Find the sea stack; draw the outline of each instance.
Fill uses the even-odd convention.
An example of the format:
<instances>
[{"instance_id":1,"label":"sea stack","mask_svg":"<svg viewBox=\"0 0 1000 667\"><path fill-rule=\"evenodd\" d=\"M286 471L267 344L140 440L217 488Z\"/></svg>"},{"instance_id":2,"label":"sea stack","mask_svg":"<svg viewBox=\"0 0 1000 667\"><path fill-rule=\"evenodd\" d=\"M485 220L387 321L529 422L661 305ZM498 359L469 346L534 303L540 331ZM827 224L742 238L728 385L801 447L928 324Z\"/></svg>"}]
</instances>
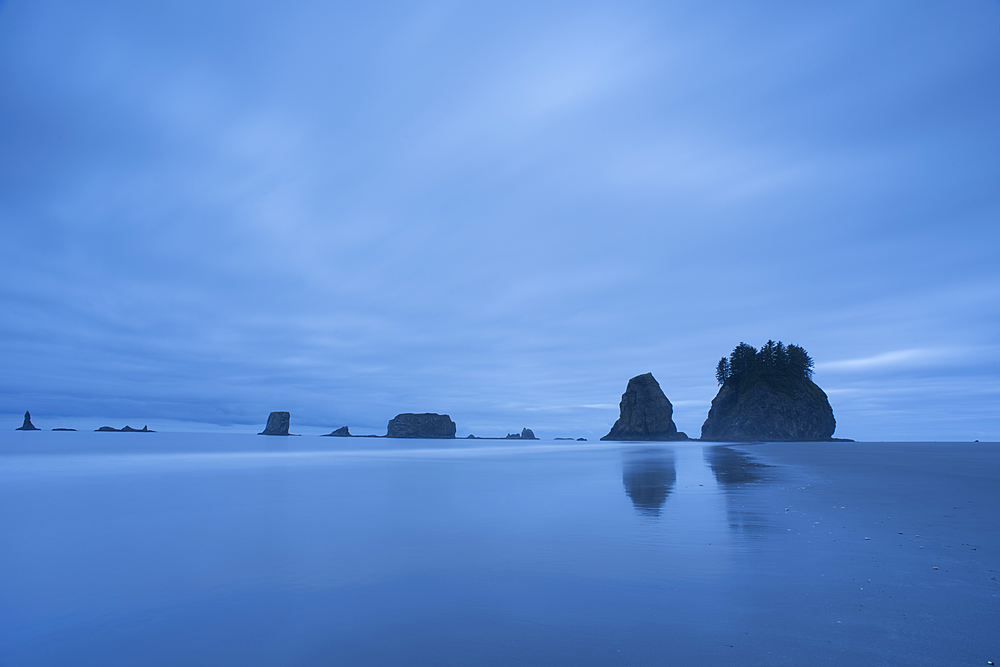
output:
<instances>
[{"instance_id":1,"label":"sea stack","mask_svg":"<svg viewBox=\"0 0 1000 667\"><path fill-rule=\"evenodd\" d=\"M701 440L742 442L753 441L830 441L837 425L827 395L811 379L813 362L804 349L795 345L784 346L781 342L768 341L759 351L742 342L728 358L721 359L717 368L717 379L722 386L712 402L708 416L701 429Z\"/></svg>"},{"instance_id":2,"label":"sea stack","mask_svg":"<svg viewBox=\"0 0 1000 667\"><path fill-rule=\"evenodd\" d=\"M35 430L40 430L32 424L30 417L30 412L26 410L24 417L23 423L21 427L17 428L16 430L28 431Z\"/></svg>"},{"instance_id":3,"label":"sea stack","mask_svg":"<svg viewBox=\"0 0 1000 667\"><path fill-rule=\"evenodd\" d=\"M290 417L290 413L276 411L269 414L265 430L257 435L289 436Z\"/></svg>"},{"instance_id":4,"label":"sea stack","mask_svg":"<svg viewBox=\"0 0 1000 667\"><path fill-rule=\"evenodd\" d=\"M455 438L456 430L456 425L451 419L449 415L432 413L401 413L388 422L386 437L395 438Z\"/></svg>"},{"instance_id":5,"label":"sea stack","mask_svg":"<svg viewBox=\"0 0 1000 667\"><path fill-rule=\"evenodd\" d=\"M344 426L335 430L328 434L323 435L327 437L331 436L336 437L351 437L351 434L349 432L348 426Z\"/></svg>"},{"instance_id":6,"label":"sea stack","mask_svg":"<svg viewBox=\"0 0 1000 667\"><path fill-rule=\"evenodd\" d=\"M611 429L601 440L624 441L675 441L689 439L685 433L678 431L672 419L672 405L651 373L647 373L630 379L620 402L620 416Z\"/></svg>"}]
</instances>

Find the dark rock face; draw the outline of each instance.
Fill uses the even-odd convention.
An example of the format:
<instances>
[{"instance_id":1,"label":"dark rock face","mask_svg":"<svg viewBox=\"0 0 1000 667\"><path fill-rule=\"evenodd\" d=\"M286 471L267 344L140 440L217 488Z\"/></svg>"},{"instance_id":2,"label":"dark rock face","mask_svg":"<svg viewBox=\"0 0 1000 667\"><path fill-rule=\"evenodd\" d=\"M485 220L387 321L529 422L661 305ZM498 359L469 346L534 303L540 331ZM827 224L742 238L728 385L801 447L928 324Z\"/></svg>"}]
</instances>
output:
<instances>
[{"instance_id":1,"label":"dark rock face","mask_svg":"<svg viewBox=\"0 0 1000 667\"><path fill-rule=\"evenodd\" d=\"M266 426L264 431L257 435L281 435L285 436L289 435L290 417L290 412L280 412L276 411L270 413Z\"/></svg>"},{"instance_id":2,"label":"dark rock face","mask_svg":"<svg viewBox=\"0 0 1000 667\"><path fill-rule=\"evenodd\" d=\"M702 427L700 439L711 441L815 441L830 440L836 426L833 412L825 392L808 378L797 378L772 386L764 379L758 379L745 386L726 381L713 401L707 418Z\"/></svg>"},{"instance_id":3,"label":"dark rock face","mask_svg":"<svg viewBox=\"0 0 1000 667\"><path fill-rule=\"evenodd\" d=\"M351 434L349 432L348 426L344 426L335 430L328 434L324 434L324 436L347 437L351 437Z\"/></svg>"},{"instance_id":4,"label":"dark rock face","mask_svg":"<svg viewBox=\"0 0 1000 667\"><path fill-rule=\"evenodd\" d=\"M664 441L687 440L686 434L678 431L672 419L672 406L651 373L647 373L630 379L620 402L620 415L610 432L600 440L646 441Z\"/></svg>"},{"instance_id":5,"label":"dark rock face","mask_svg":"<svg viewBox=\"0 0 1000 667\"><path fill-rule=\"evenodd\" d=\"M148 426L145 426L141 429L136 429L127 425L120 429L116 429L113 427L107 426L103 426L95 430L95 432L122 432L145 433L155 433L155 431L148 429ZM55 430L75 430L73 429L52 429Z\"/></svg>"},{"instance_id":6,"label":"dark rock face","mask_svg":"<svg viewBox=\"0 0 1000 667\"><path fill-rule=\"evenodd\" d=\"M16 430L30 431L31 430L40 430L31 423L30 412L26 410L22 426L17 428Z\"/></svg>"},{"instance_id":7,"label":"dark rock face","mask_svg":"<svg viewBox=\"0 0 1000 667\"><path fill-rule=\"evenodd\" d=\"M532 439L537 440L538 438L534 434L532 430L527 428L523 428L519 438L524 439Z\"/></svg>"},{"instance_id":8,"label":"dark rock face","mask_svg":"<svg viewBox=\"0 0 1000 667\"><path fill-rule=\"evenodd\" d=\"M455 438L456 430L456 424L451 420L450 416L433 413L401 413L388 422L387 437L394 438Z\"/></svg>"}]
</instances>

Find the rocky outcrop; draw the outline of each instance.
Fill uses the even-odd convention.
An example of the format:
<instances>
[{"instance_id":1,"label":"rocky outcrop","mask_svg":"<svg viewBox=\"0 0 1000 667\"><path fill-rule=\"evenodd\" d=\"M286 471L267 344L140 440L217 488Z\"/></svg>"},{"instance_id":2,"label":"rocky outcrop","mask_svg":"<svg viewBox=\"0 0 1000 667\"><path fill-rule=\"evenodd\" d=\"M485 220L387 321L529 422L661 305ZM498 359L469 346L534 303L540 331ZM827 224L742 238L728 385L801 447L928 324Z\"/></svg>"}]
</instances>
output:
<instances>
[{"instance_id":1,"label":"rocky outcrop","mask_svg":"<svg viewBox=\"0 0 1000 667\"><path fill-rule=\"evenodd\" d=\"M620 416L610 431L602 440L645 441L665 441L688 440L687 435L677 430L672 418L672 406L651 373L647 373L629 379L626 391L622 396L620 404Z\"/></svg>"},{"instance_id":2,"label":"rocky outcrop","mask_svg":"<svg viewBox=\"0 0 1000 667\"><path fill-rule=\"evenodd\" d=\"M352 437L349 431L348 426L344 426L337 429L328 434L323 434L324 436L343 437Z\"/></svg>"},{"instance_id":3,"label":"rocky outcrop","mask_svg":"<svg viewBox=\"0 0 1000 667\"><path fill-rule=\"evenodd\" d=\"M830 440L836 426L833 412L825 392L807 377L767 381L764 377L740 382L725 381L712 403L710 411L701 431L701 440L742 442L753 441L817 441Z\"/></svg>"},{"instance_id":4,"label":"rocky outcrop","mask_svg":"<svg viewBox=\"0 0 1000 667\"><path fill-rule=\"evenodd\" d=\"M264 435L285 436L289 435L290 419L290 413L276 411L269 414L265 430L257 435Z\"/></svg>"},{"instance_id":5,"label":"rocky outcrop","mask_svg":"<svg viewBox=\"0 0 1000 667\"><path fill-rule=\"evenodd\" d=\"M35 430L40 430L32 424L30 417L30 412L26 410L22 426L17 428L16 430L28 431Z\"/></svg>"},{"instance_id":6,"label":"rocky outcrop","mask_svg":"<svg viewBox=\"0 0 1000 667\"><path fill-rule=\"evenodd\" d=\"M141 429L136 429L127 425L120 429L108 426L103 426L95 430L95 432L122 432L145 433L154 433L155 431L148 429L148 426L145 426ZM75 430L73 429L52 429L55 430Z\"/></svg>"},{"instance_id":7,"label":"rocky outcrop","mask_svg":"<svg viewBox=\"0 0 1000 667\"><path fill-rule=\"evenodd\" d=\"M448 415L432 413L402 413L390 420L387 427L387 437L394 438L455 438L456 430L456 425Z\"/></svg>"},{"instance_id":8,"label":"rocky outcrop","mask_svg":"<svg viewBox=\"0 0 1000 667\"><path fill-rule=\"evenodd\" d=\"M523 428L519 438L524 439L537 440L538 438L534 434L532 430L527 428Z\"/></svg>"}]
</instances>

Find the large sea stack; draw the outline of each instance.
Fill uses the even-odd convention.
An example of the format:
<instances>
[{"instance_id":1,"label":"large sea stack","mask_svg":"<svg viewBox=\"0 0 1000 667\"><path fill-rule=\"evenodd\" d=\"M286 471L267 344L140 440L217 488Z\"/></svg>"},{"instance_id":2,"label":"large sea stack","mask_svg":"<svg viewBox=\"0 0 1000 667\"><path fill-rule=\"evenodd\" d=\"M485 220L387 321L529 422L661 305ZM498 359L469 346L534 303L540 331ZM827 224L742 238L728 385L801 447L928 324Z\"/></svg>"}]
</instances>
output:
<instances>
[{"instance_id":1,"label":"large sea stack","mask_svg":"<svg viewBox=\"0 0 1000 667\"><path fill-rule=\"evenodd\" d=\"M611 429L601 440L626 441L665 441L688 440L687 434L678 431L672 419L672 406L651 373L647 373L630 379L620 402L620 416Z\"/></svg>"},{"instance_id":2,"label":"large sea stack","mask_svg":"<svg viewBox=\"0 0 1000 667\"><path fill-rule=\"evenodd\" d=\"M276 411L269 414L265 430L257 435L289 436L290 418L290 413Z\"/></svg>"},{"instance_id":3,"label":"large sea stack","mask_svg":"<svg viewBox=\"0 0 1000 667\"><path fill-rule=\"evenodd\" d=\"M455 438L456 430L456 425L449 416L433 413L402 413L389 421L387 429L387 437L394 438Z\"/></svg>"},{"instance_id":4,"label":"large sea stack","mask_svg":"<svg viewBox=\"0 0 1000 667\"><path fill-rule=\"evenodd\" d=\"M837 425L827 395L811 379L813 362L804 349L795 345L784 346L781 342L768 341L759 351L743 342L727 358L720 359L716 376L722 386L714 400L701 432L701 440L742 442L753 441L815 441L830 440Z\"/></svg>"},{"instance_id":5,"label":"large sea stack","mask_svg":"<svg viewBox=\"0 0 1000 667\"><path fill-rule=\"evenodd\" d=\"M16 430L30 431L31 430L40 430L32 424L30 417L30 412L26 410L22 426L17 428Z\"/></svg>"}]
</instances>

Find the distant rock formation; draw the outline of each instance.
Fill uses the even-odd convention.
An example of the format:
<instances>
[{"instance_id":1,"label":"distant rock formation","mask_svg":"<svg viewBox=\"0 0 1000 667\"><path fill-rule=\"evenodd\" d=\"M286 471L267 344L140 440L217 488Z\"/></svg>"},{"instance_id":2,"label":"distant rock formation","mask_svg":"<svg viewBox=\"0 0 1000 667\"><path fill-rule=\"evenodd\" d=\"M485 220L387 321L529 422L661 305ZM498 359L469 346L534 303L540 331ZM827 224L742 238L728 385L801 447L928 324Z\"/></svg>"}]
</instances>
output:
<instances>
[{"instance_id":1,"label":"distant rock formation","mask_svg":"<svg viewBox=\"0 0 1000 667\"><path fill-rule=\"evenodd\" d=\"M126 425L122 429L118 429L108 426L103 426L95 430L95 432L123 432L146 433L153 433L156 431L149 430L147 425L142 428L144 429L136 429ZM74 429L52 429L55 430L76 430Z\"/></svg>"},{"instance_id":2,"label":"distant rock formation","mask_svg":"<svg viewBox=\"0 0 1000 667\"><path fill-rule=\"evenodd\" d=\"M709 441L815 441L830 440L837 424L826 393L808 378L798 378L780 383L770 383L761 377L749 382L723 385L712 402L708 416L701 429L701 439Z\"/></svg>"},{"instance_id":3,"label":"distant rock formation","mask_svg":"<svg viewBox=\"0 0 1000 667\"><path fill-rule=\"evenodd\" d=\"M622 396L620 404L620 416L610 431L602 440L647 441L665 441L688 440L687 434L678 431L672 419L672 406L651 373L647 373L629 379L626 391Z\"/></svg>"},{"instance_id":4,"label":"distant rock formation","mask_svg":"<svg viewBox=\"0 0 1000 667\"><path fill-rule=\"evenodd\" d=\"M742 341L729 355L718 362L715 376L721 386L701 430L701 440L718 441L830 441L836 425L828 397L812 380L813 361L804 348L793 344L786 346L780 341L770 340L758 350Z\"/></svg>"},{"instance_id":5,"label":"distant rock formation","mask_svg":"<svg viewBox=\"0 0 1000 667\"><path fill-rule=\"evenodd\" d=\"M587 438L579 437L581 438L577 438L577 441L587 441Z\"/></svg>"},{"instance_id":6,"label":"distant rock formation","mask_svg":"<svg viewBox=\"0 0 1000 667\"><path fill-rule=\"evenodd\" d=\"M275 411L270 413L264 431L257 435L264 435L285 436L289 435L290 419L290 412L283 412Z\"/></svg>"},{"instance_id":7,"label":"distant rock formation","mask_svg":"<svg viewBox=\"0 0 1000 667\"><path fill-rule=\"evenodd\" d=\"M14 430L30 431L33 430L40 430L32 424L30 417L30 412L26 411L24 416L23 425Z\"/></svg>"},{"instance_id":8,"label":"distant rock formation","mask_svg":"<svg viewBox=\"0 0 1000 667\"><path fill-rule=\"evenodd\" d=\"M527 428L523 428L519 438L524 439L529 439L536 440L538 439L534 434L532 430Z\"/></svg>"},{"instance_id":9,"label":"distant rock formation","mask_svg":"<svg viewBox=\"0 0 1000 667\"><path fill-rule=\"evenodd\" d=\"M392 438L455 438L456 430L456 425L451 419L449 415L445 415L433 413L402 413L390 420L387 427L387 437Z\"/></svg>"},{"instance_id":10,"label":"distant rock formation","mask_svg":"<svg viewBox=\"0 0 1000 667\"><path fill-rule=\"evenodd\" d=\"M345 437L352 437L349 431L348 426L344 426L337 429L328 434L324 434L324 436Z\"/></svg>"},{"instance_id":11,"label":"distant rock formation","mask_svg":"<svg viewBox=\"0 0 1000 667\"><path fill-rule=\"evenodd\" d=\"M61 428L53 428L52 431L77 431L75 430L77 429L60 427Z\"/></svg>"}]
</instances>

